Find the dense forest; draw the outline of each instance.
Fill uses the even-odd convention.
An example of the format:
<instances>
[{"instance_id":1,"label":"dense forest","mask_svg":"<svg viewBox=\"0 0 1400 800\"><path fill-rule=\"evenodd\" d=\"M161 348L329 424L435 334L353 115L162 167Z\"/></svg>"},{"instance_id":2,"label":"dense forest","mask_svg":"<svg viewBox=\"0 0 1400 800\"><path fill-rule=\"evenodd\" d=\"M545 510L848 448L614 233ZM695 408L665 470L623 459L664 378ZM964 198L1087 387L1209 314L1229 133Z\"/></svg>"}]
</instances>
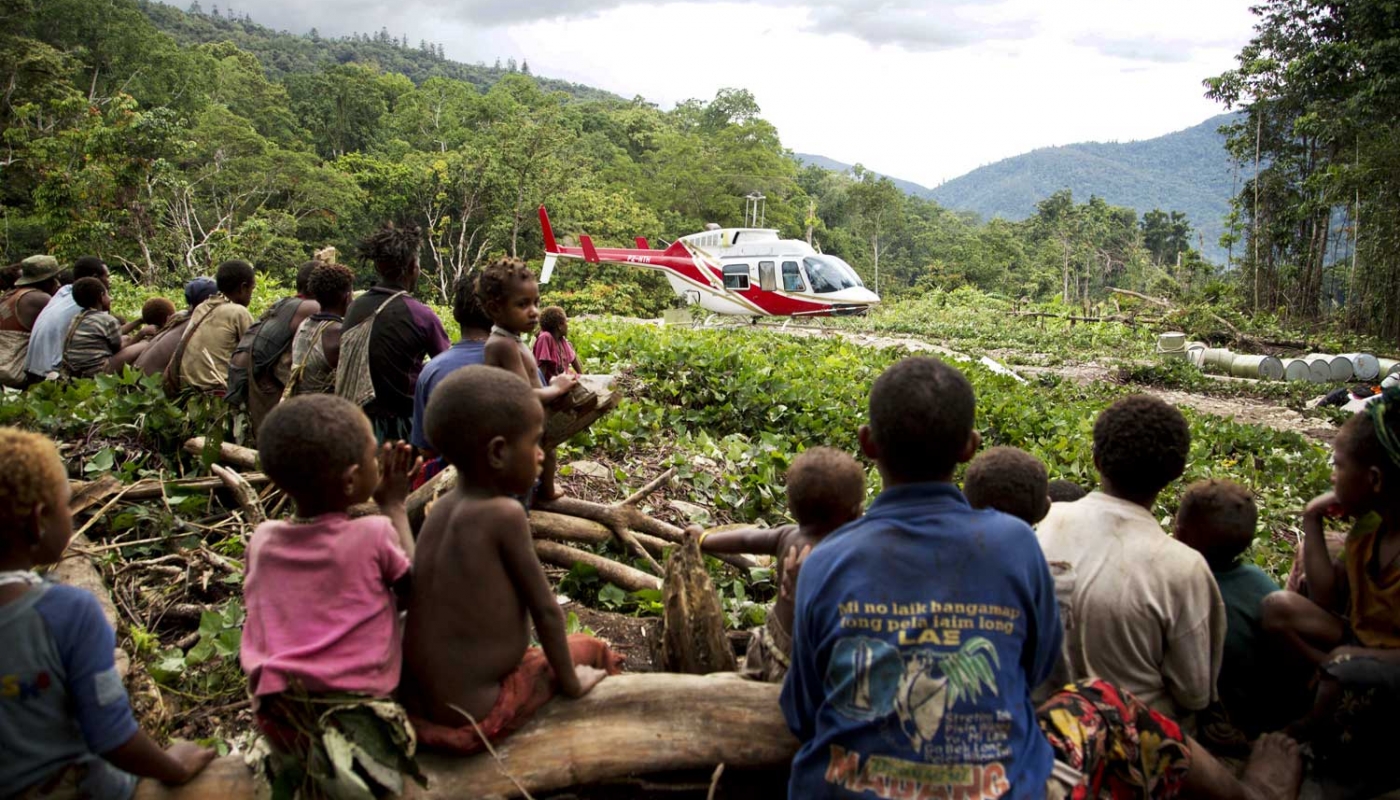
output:
<instances>
[{"instance_id":1,"label":"dense forest","mask_svg":"<svg viewBox=\"0 0 1400 800\"><path fill-rule=\"evenodd\" d=\"M1236 197L1231 223L1243 246L1236 249L1243 308L1310 319L1329 317L1345 326L1400 339L1400 137L1400 4L1392 0L1271 0L1257 8L1256 36L1238 55L1238 67L1207 81L1208 95L1245 113L1229 127L1227 147L1249 177Z\"/></svg>"},{"instance_id":2,"label":"dense forest","mask_svg":"<svg viewBox=\"0 0 1400 800\"><path fill-rule=\"evenodd\" d=\"M242 18L133 0L0 0L0 78L7 89L0 108L1 244L9 261L43 250L67 259L96 252L140 282L162 284L203 272L234 255L280 275L327 243L353 255L355 241L384 220L414 220L426 230L425 273L433 291L444 296L454 277L501 253L538 258L542 243L533 210L546 203L560 233L588 233L601 243L673 239L709 224L740 225L744 196L757 190L767 196L767 224L849 260L884 297L969 284L1004 296L1089 301L1111 285L1173 296L1229 294L1234 283L1197 253L1198 237L1180 210L1137 211L1062 191L1043 199L1025 221L981 220L900 191L890 180L856 167L849 175L799 163L747 91L735 87L669 109L531 75L527 63L490 67L449 62L435 43L407 41L386 30L336 39L275 32ZM663 281L634 269L569 267L551 285L579 310L653 314L672 299ZM1260 313L1283 306L1266 293ZM1284 264L1292 251L1279 251L1271 263Z\"/></svg>"}]
</instances>

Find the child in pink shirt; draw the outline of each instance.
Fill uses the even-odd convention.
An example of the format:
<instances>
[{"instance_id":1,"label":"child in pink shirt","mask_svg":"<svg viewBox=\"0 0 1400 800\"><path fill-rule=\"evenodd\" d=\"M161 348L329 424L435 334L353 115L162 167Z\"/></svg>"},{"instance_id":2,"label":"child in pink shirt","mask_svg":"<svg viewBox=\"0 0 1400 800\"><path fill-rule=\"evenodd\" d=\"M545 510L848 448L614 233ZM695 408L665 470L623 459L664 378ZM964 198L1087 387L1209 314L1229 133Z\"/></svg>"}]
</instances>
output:
<instances>
[{"instance_id":1,"label":"child in pink shirt","mask_svg":"<svg viewBox=\"0 0 1400 800\"><path fill-rule=\"evenodd\" d=\"M419 468L413 449L403 442L378 447L367 416L350 402L333 395L305 395L283 402L267 416L259 433L261 465L272 481L296 502L295 518L261 523L249 543L244 591L247 611L240 656L254 698L257 724L280 757L300 763L303 781L335 778L304 771L307 764L330 763L310 756L321 744L322 729L335 728L332 707L357 708L371 700L389 698L400 680L401 637L396 596L407 591L413 547L405 506L411 476ZM351 518L347 510L373 497L381 514Z\"/></svg>"},{"instance_id":2,"label":"child in pink shirt","mask_svg":"<svg viewBox=\"0 0 1400 800\"><path fill-rule=\"evenodd\" d=\"M533 353L540 371L543 383L549 383L556 375L572 373L580 374L582 370L576 353L568 339L568 319L563 309L557 306L551 306L541 312L539 321L540 331L533 346Z\"/></svg>"}]
</instances>

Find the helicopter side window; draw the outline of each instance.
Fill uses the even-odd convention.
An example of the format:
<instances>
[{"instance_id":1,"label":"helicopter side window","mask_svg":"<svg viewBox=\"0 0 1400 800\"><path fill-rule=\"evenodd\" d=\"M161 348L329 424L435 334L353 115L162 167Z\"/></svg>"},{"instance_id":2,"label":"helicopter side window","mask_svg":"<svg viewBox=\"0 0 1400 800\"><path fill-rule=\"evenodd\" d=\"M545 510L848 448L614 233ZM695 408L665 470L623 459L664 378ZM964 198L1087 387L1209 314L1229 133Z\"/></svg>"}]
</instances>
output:
<instances>
[{"instance_id":1,"label":"helicopter side window","mask_svg":"<svg viewBox=\"0 0 1400 800\"><path fill-rule=\"evenodd\" d=\"M794 261L785 261L782 265L782 271L784 291L791 292L804 292L806 288L800 272L799 264Z\"/></svg>"},{"instance_id":2,"label":"helicopter side window","mask_svg":"<svg viewBox=\"0 0 1400 800\"><path fill-rule=\"evenodd\" d=\"M723 266L724 285L727 290L744 291L750 289L750 277L748 264L734 264Z\"/></svg>"},{"instance_id":3,"label":"helicopter side window","mask_svg":"<svg viewBox=\"0 0 1400 800\"><path fill-rule=\"evenodd\" d=\"M763 291L777 291L776 266L775 262L769 261L759 261L759 278L760 286Z\"/></svg>"}]
</instances>

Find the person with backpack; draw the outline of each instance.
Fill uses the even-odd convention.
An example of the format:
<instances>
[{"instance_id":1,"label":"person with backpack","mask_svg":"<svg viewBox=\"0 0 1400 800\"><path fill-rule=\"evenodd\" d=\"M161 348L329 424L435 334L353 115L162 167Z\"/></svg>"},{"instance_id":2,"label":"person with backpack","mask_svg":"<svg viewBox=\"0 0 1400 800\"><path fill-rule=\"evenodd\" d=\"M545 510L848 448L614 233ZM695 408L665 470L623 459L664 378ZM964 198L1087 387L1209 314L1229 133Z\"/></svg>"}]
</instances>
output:
<instances>
[{"instance_id":1,"label":"person with backpack","mask_svg":"<svg viewBox=\"0 0 1400 800\"><path fill-rule=\"evenodd\" d=\"M296 281L296 295L277 301L243 334L230 360L225 401L235 407L246 408L254 437L267 414L280 402L291 372L292 340L301 323L320 310L320 305L310 295L307 288L310 274L320 262L308 261L299 269Z\"/></svg>"},{"instance_id":2,"label":"person with backpack","mask_svg":"<svg viewBox=\"0 0 1400 800\"><path fill-rule=\"evenodd\" d=\"M378 442L406 440L411 436L416 384L425 360L448 349L451 343L440 320L428 306L411 297L419 278L420 227L411 223L402 226L386 225L362 243L360 253L374 265L380 281L350 305L343 322L335 392L363 409L370 419Z\"/></svg>"}]
</instances>

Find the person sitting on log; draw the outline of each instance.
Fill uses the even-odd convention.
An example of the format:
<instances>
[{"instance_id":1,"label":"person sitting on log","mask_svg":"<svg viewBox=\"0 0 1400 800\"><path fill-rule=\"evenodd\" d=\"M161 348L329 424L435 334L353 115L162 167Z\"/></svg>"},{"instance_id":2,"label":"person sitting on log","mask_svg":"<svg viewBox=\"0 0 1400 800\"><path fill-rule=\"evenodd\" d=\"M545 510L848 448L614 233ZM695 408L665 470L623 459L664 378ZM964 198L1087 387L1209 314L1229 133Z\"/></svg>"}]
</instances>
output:
<instances>
[{"instance_id":1,"label":"person sitting on log","mask_svg":"<svg viewBox=\"0 0 1400 800\"><path fill-rule=\"evenodd\" d=\"M786 474L788 507L797 524L765 529L744 529L700 534L699 542L702 552L760 554L774 556L779 596L769 613L765 625L751 632L742 672L747 678L781 684L788 671L792 646L793 592L801 565L813 548L835 530L860 517L865 499L865 474L858 462L848 454L828 447L814 447L804 451L795 458Z\"/></svg>"},{"instance_id":2,"label":"person sitting on log","mask_svg":"<svg viewBox=\"0 0 1400 800\"><path fill-rule=\"evenodd\" d=\"M1136 394L1119 400L1098 415L1093 432L1093 456L1103 487L1074 503L1055 504L1036 530L1046 559L1070 565L1076 578L1070 603L1075 624L1068 627L1071 679L1103 678L1129 691L1157 710L1183 720L1217 700L1215 687L1225 646L1226 608L1204 556L1166 534L1153 511L1158 495L1183 473L1189 456L1191 437L1188 423L1178 409L1156 397Z\"/></svg>"},{"instance_id":3,"label":"person sitting on log","mask_svg":"<svg viewBox=\"0 0 1400 800\"><path fill-rule=\"evenodd\" d=\"M110 289L110 272L105 263L97 256L85 255L76 259L71 270L74 279L60 287L35 321L25 365L31 383L45 380L51 376L56 377L63 358L63 346L73 319L79 314L80 310L72 295L74 282L83 278L96 278Z\"/></svg>"},{"instance_id":4,"label":"person sitting on log","mask_svg":"<svg viewBox=\"0 0 1400 800\"><path fill-rule=\"evenodd\" d=\"M1049 482L1048 487L1048 493L1052 503L1074 502L1085 497L1087 493L1084 488L1077 483L1066 479L1056 479Z\"/></svg>"},{"instance_id":5,"label":"person sitting on log","mask_svg":"<svg viewBox=\"0 0 1400 800\"><path fill-rule=\"evenodd\" d=\"M1309 597L1291 592L1273 593L1263 603L1264 625L1301 667L1315 675L1316 690L1312 711L1287 730L1310 742L1321 758L1357 765L1384 765L1392 718L1400 708L1400 488L1400 389L1389 387L1379 400L1346 422L1336 440L1331 490L1312 500L1305 509L1303 553ZM1339 565L1332 563L1324 533L1326 518L1354 518Z\"/></svg>"},{"instance_id":6,"label":"person sitting on log","mask_svg":"<svg viewBox=\"0 0 1400 800\"><path fill-rule=\"evenodd\" d=\"M582 373L582 368L577 355L568 338L569 321L563 308L558 306L546 307L541 313L539 321L540 332L535 341L532 351L540 370L542 381L548 383L556 375L572 372L576 375Z\"/></svg>"},{"instance_id":7,"label":"person sitting on log","mask_svg":"<svg viewBox=\"0 0 1400 800\"><path fill-rule=\"evenodd\" d=\"M96 278L87 277L79 279L73 284L72 296L81 312L72 320L64 341L60 372L65 378L85 378L94 376L106 370L109 360L140 337L154 335L154 329L143 328L144 321L140 318L124 325L110 313L111 297L106 285Z\"/></svg>"},{"instance_id":8,"label":"person sitting on log","mask_svg":"<svg viewBox=\"0 0 1400 800\"><path fill-rule=\"evenodd\" d=\"M302 323L320 310L319 304L310 294L309 277L320 262L308 261L299 268L295 280L296 293L273 304L243 333L229 360L224 400L234 407L246 409L253 439L266 416L282 399L291 369L293 340Z\"/></svg>"},{"instance_id":9,"label":"person sitting on log","mask_svg":"<svg viewBox=\"0 0 1400 800\"><path fill-rule=\"evenodd\" d=\"M306 394L322 394L333 393L340 352L340 335L343 318L352 299L354 274L348 267L334 263L321 263L312 270L307 280L309 292L320 309L300 325L291 345L291 366L284 394L285 398Z\"/></svg>"},{"instance_id":10,"label":"person sitting on log","mask_svg":"<svg viewBox=\"0 0 1400 800\"><path fill-rule=\"evenodd\" d=\"M148 376L162 373L173 357L194 310L204 302L217 293L217 285L213 278L200 275L184 285L184 297L188 306L172 314L158 333L151 339L148 347L131 359L131 364Z\"/></svg>"},{"instance_id":11,"label":"person sitting on log","mask_svg":"<svg viewBox=\"0 0 1400 800\"><path fill-rule=\"evenodd\" d=\"M521 259L504 257L488 265L478 278L477 289L482 306L494 323L485 347L485 364L502 368L521 376L529 382L539 400L548 408L555 406L572 391L578 382L575 376L567 374L556 375L545 385L531 349L523 340L523 336L536 328L539 322L539 290L534 274ZM534 494L537 499L545 502L557 499L562 495L555 488L556 457L554 448L547 448L539 485Z\"/></svg>"},{"instance_id":12,"label":"person sitting on log","mask_svg":"<svg viewBox=\"0 0 1400 800\"><path fill-rule=\"evenodd\" d=\"M382 768L416 774L404 713L389 700L400 682L401 641L397 597L407 596L414 545L404 504L411 475L419 467L412 448L403 442L378 447L368 420L353 404L332 395L310 395L281 402L264 421L259 456L268 478L295 501L295 517L260 524L247 545L244 596L246 615L239 658L254 700L255 721L276 756L266 762L274 782L291 781L291 786L323 786L340 776L326 750L345 738L378 758L387 750L397 757ZM381 513L353 518L346 511L373 498Z\"/></svg>"},{"instance_id":13,"label":"person sitting on log","mask_svg":"<svg viewBox=\"0 0 1400 800\"><path fill-rule=\"evenodd\" d=\"M248 308L257 280L252 264L242 260L230 260L218 265L215 278L219 292L202 303L192 313L188 324L165 372L165 389L172 398L187 388L221 398L226 391L229 362L238 343L253 321Z\"/></svg>"},{"instance_id":14,"label":"person sitting on log","mask_svg":"<svg viewBox=\"0 0 1400 800\"><path fill-rule=\"evenodd\" d=\"M514 497L526 493L538 477L544 456L540 445L545 414L529 383L512 372L484 365L464 367L443 380L427 405L425 422L428 439L459 473L456 488L436 501L420 531L404 646L405 675L401 694L422 744L462 754L475 753L519 728L558 692L573 699L584 695L607 675L619 672L622 659L604 642L586 635L566 635L565 617L535 551L526 512ZM542 647L530 648L529 616Z\"/></svg>"},{"instance_id":15,"label":"person sitting on log","mask_svg":"<svg viewBox=\"0 0 1400 800\"><path fill-rule=\"evenodd\" d=\"M936 359L915 356L892 366L875 381L869 399L869 422L858 431L862 450L877 465L886 487L864 515L813 549L798 577L793 628L792 666L779 698L787 723L801 744L790 771L789 798L824 798L952 795L1069 798L1137 797L1294 798L1302 773L1296 743L1273 733L1260 741L1241 782L1169 719L1104 681L1082 682L1053 695L1037 710L1030 692L1051 674L1063 636L1051 575L1030 526L1009 515L971 508L951 480L957 464L970 460L978 447L972 387L960 372Z\"/></svg>"},{"instance_id":16,"label":"person sitting on log","mask_svg":"<svg viewBox=\"0 0 1400 800\"><path fill-rule=\"evenodd\" d=\"M53 442L40 435L7 427L0 430L0 550L0 680L0 741L4 742L4 757L0 759L0 786L5 797L79 797L127 799L133 794L138 777L151 777L170 784L185 784L207 766L215 751L182 741L163 750L137 726L115 659L115 633L95 596L85 589L46 582L32 569L61 560L74 531L66 469Z\"/></svg>"},{"instance_id":17,"label":"person sitting on log","mask_svg":"<svg viewBox=\"0 0 1400 800\"><path fill-rule=\"evenodd\" d=\"M1039 523L1047 514L1051 505L1048 476L1044 462L1020 448L1002 446L989 449L971 460L964 479L963 492L972 508L977 509L991 508L1018 518L1033 526Z\"/></svg>"},{"instance_id":18,"label":"person sitting on log","mask_svg":"<svg viewBox=\"0 0 1400 800\"><path fill-rule=\"evenodd\" d=\"M424 469L415 480L415 489L430 480L446 466L446 462L439 456L427 438L424 416L428 402L435 388L447 376L464 367L485 363L485 346L492 324L481 305L477 295L475 274L459 277L454 285L452 311L460 330L460 339L447 350L432 358L424 368L416 385L410 442L422 452L426 458Z\"/></svg>"},{"instance_id":19,"label":"person sitting on log","mask_svg":"<svg viewBox=\"0 0 1400 800\"><path fill-rule=\"evenodd\" d=\"M175 312L174 304L168 299L163 297L152 297L143 304L140 317L141 327L134 339L128 343L108 360L104 372L111 374L120 374L126 366L133 363L151 344L154 339L165 327Z\"/></svg>"},{"instance_id":20,"label":"person sitting on log","mask_svg":"<svg viewBox=\"0 0 1400 800\"><path fill-rule=\"evenodd\" d=\"M1204 712L1200 725L1201 737L1218 750L1236 749L1266 731L1278 730L1297 717L1297 692L1275 667L1281 654L1262 627L1261 611L1267 596L1279 591L1279 585L1256 565L1242 560L1255 538L1258 511L1252 494L1246 488L1227 480L1201 480L1189 486L1180 501L1174 524L1175 537L1202 554L1210 567L1227 609L1227 630L1218 686L1219 701Z\"/></svg>"}]
</instances>

